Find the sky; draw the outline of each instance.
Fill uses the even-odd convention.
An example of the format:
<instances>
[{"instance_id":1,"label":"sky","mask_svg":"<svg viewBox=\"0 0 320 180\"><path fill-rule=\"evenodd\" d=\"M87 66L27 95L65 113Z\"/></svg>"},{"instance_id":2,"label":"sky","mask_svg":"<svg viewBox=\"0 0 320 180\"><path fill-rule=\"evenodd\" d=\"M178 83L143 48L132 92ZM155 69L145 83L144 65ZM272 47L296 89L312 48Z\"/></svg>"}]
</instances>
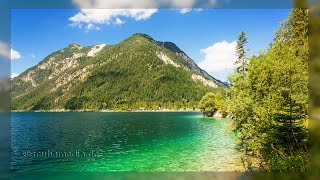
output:
<instances>
[{"instance_id":1,"label":"sky","mask_svg":"<svg viewBox=\"0 0 320 180\"><path fill-rule=\"evenodd\" d=\"M214 77L223 81L227 81L228 75L233 72L236 55L235 52L236 41L240 32L243 31L247 34L248 42L247 47L249 56L256 54L267 49L274 37L274 34L283 20L287 18L291 10L289 9L11 9L11 77L16 76L39 62L52 52L57 51L67 46L72 43L78 43L84 46L104 43L107 44L116 44L135 33L144 33L149 35L159 41L169 41L173 42L198 64L200 68L205 70ZM0 47L5 45L0 42Z\"/></svg>"}]
</instances>

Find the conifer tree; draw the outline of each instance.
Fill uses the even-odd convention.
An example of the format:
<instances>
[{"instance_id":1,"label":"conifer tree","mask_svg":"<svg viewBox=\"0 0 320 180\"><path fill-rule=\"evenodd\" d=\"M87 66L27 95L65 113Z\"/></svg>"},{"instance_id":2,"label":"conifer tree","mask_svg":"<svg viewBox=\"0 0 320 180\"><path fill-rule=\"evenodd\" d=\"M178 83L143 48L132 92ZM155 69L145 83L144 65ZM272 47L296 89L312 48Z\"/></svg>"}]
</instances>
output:
<instances>
[{"instance_id":1,"label":"conifer tree","mask_svg":"<svg viewBox=\"0 0 320 180\"><path fill-rule=\"evenodd\" d=\"M237 67L237 72L240 73L240 72L244 73L246 70L247 60L246 55L246 51L245 47L247 43L247 38L245 33L243 32L241 32L238 37L238 39L236 49L237 54L238 58L235 64L239 65L238 69Z\"/></svg>"}]
</instances>

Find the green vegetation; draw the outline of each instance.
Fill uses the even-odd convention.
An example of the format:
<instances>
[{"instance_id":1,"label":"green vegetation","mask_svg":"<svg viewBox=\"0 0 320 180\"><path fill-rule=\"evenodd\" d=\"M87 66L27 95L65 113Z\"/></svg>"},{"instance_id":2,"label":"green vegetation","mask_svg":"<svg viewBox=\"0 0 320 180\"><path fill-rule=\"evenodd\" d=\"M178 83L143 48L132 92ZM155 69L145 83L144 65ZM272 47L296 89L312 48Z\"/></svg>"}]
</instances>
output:
<instances>
[{"instance_id":1,"label":"green vegetation","mask_svg":"<svg viewBox=\"0 0 320 180\"><path fill-rule=\"evenodd\" d=\"M227 107L223 96L221 92L219 91L215 92L217 93L210 92L203 96L198 105L198 108L202 111L204 116L207 117L212 117L219 110L223 117L225 117L227 114Z\"/></svg>"},{"instance_id":2,"label":"green vegetation","mask_svg":"<svg viewBox=\"0 0 320 180\"><path fill-rule=\"evenodd\" d=\"M57 109L80 110L97 110L108 109L115 110L138 109L140 108L152 110L165 109L195 109L202 96L209 92L214 92L225 86L217 80L200 73L200 69L197 70L188 68L192 66L179 54L183 53L175 44L167 42L164 43L155 41L149 36L142 34L136 34L115 45L109 46L105 46L103 50L94 57L82 56L74 60L71 59L76 54L87 54L92 47L85 47L79 48L81 45L73 44L64 49L51 54L36 66L28 70L16 78L12 82L12 110L52 110ZM201 81L196 81L191 77L195 74L215 83L220 87L214 88L209 86L205 86ZM159 52L161 52L174 63L178 66L166 63L158 56ZM66 64L76 62L65 69ZM42 67L44 63L47 67Z\"/></svg>"},{"instance_id":3,"label":"green vegetation","mask_svg":"<svg viewBox=\"0 0 320 180\"><path fill-rule=\"evenodd\" d=\"M12 110L43 110L58 109L81 110L91 109L98 110L104 109L121 110L142 108L151 110L170 109L200 108L205 116L212 116L218 112L233 119L233 129L238 138L238 150L244 153L242 158L244 166L248 169L256 169L262 171L291 172L305 172L308 164L308 105L308 62L308 9L293 9L288 19L283 22L276 33L275 37L268 50L252 57L247 57L246 52L247 37L245 33L241 32L238 38L237 49L238 60L235 62L238 66L235 72L230 78L231 86L227 88L217 80L202 73L197 69L179 53L184 53L175 44L167 42L157 42L149 36L141 34L136 34L113 46L107 46L95 57L81 56L74 65L62 71L56 71L64 68L64 63L58 62L64 59L69 58L78 53L88 53L92 47L77 48L74 44L62 50L51 54L36 66L23 73L12 81ZM208 80L213 81L220 87L214 88L206 86L200 81L195 81L191 75L199 75ZM158 56L160 51L171 63L166 63ZM40 67L45 63L50 64L45 68Z\"/></svg>"},{"instance_id":4,"label":"green vegetation","mask_svg":"<svg viewBox=\"0 0 320 180\"><path fill-rule=\"evenodd\" d=\"M237 69L238 74L239 73L242 72L244 74L247 70L247 59L246 55L245 46L247 43L247 38L245 33L243 32L241 32L238 38L236 49L237 54L238 56L238 60L234 63L239 65Z\"/></svg>"},{"instance_id":5,"label":"green vegetation","mask_svg":"<svg viewBox=\"0 0 320 180\"><path fill-rule=\"evenodd\" d=\"M308 130L307 126L308 114L308 9L294 9L287 20L284 21L277 32L273 42L267 51L261 53L257 56L246 58L245 47L247 40L246 36L243 32L239 35L237 48L238 58L237 64L239 65L235 74L229 77L232 85L228 90L226 98L222 100L223 104L227 104L227 112L234 120L234 130L237 134L238 140L238 149L244 153L242 158L244 166L248 169L256 168L263 171L282 172L305 172L308 164ZM204 96L202 110L209 111L208 115L212 115L211 111L215 111L219 110L215 101L216 95Z\"/></svg>"},{"instance_id":6,"label":"green vegetation","mask_svg":"<svg viewBox=\"0 0 320 180\"><path fill-rule=\"evenodd\" d=\"M215 94L213 93L208 93L204 96L203 96L199 103L198 108L202 111L204 116L208 117L212 117L217 111L218 110L215 103Z\"/></svg>"}]
</instances>

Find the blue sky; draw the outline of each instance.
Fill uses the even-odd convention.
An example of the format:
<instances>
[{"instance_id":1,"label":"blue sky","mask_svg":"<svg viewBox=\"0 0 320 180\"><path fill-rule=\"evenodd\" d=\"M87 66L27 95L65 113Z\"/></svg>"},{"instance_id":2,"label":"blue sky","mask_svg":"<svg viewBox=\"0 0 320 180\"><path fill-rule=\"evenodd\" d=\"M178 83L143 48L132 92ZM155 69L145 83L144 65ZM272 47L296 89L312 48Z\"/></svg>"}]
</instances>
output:
<instances>
[{"instance_id":1,"label":"blue sky","mask_svg":"<svg viewBox=\"0 0 320 180\"><path fill-rule=\"evenodd\" d=\"M92 12L82 11L78 9L13 9L11 12L11 47L18 55L15 59L11 61L11 73L18 74L35 65L49 54L65 47L69 44L75 42L85 46L103 43L110 44L114 44L137 32L148 34L158 41L170 41L175 43L197 63L215 77L224 81L226 80L231 68L230 61L233 57L227 57L222 54L230 54L239 33L243 31L247 32L249 55L256 54L261 50L265 50L272 41L274 34L282 20L286 19L291 10L287 9L211 9L184 11L184 13L177 9L159 9L153 12L116 12L105 15L109 12ZM215 62L221 65L221 62L226 62L226 68L216 68L220 65L213 66Z\"/></svg>"}]
</instances>

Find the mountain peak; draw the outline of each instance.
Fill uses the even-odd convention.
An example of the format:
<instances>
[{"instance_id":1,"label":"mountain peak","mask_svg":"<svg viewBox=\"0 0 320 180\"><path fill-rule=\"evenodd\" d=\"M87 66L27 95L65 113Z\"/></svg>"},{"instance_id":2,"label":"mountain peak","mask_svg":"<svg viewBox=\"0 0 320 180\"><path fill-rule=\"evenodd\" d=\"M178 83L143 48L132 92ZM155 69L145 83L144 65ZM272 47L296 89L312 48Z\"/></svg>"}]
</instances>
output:
<instances>
[{"instance_id":1,"label":"mountain peak","mask_svg":"<svg viewBox=\"0 0 320 180\"><path fill-rule=\"evenodd\" d=\"M149 35L148 34L140 33L136 33L134 34L127 39L135 39L135 40L143 38L144 39L146 39L152 42L157 44L158 45L162 46L171 51L175 53L184 53L175 43L167 41L161 42L163 41L157 41Z\"/></svg>"},{"instance_id":2,"label":"mountain peak","mask_svg":"<svg viewBox=\"0 0 320 180\"><path fill-rule=\"evenodd\" d=\"M122 43L124 43L128 45L133 46L145 45L147 43L157 43L157 41L156 41L150 36L146 34L140 33L137 33L133 34L127 38L122 41Z\"/></svg>"},{"instance_id":3,"label":"mountain peak","mask_svg":"<svg viewBox=\"0 0 320 180\"><path fill-rule=\"evenodd\" d=\"M83 46L77 43L72 43L68 45L67 48L78 48L78 49L83 47Z\"/></svg>"},{"instance_id":4,"label":"mountain peak","mask_svg":"<svg viewBox=\"0 0 320 180\"><path fill-rule=\"evenodd\" d=\"M72 43L67 47L48 56L37 65L31 68L12 80L12 109L19 110L81 109L125 109L129 108L134 109L141 107L149 109L170 108L195 107L204 94L213 91L224 84L219 82L197 66L195 62L179 49L177 45L171 42L163 42L157 41L147 34L136 33L117 44L110 46L103 44L99 44L91 46L82 46L77 43Z\"/></svg>"},{"instance_id":5,"label":"mountain peak","mask_svg":"<svg viewBox=\"0 0 320 180\"><path fill-rule=\"evenodd\" d=\"M154 41L154 40L150 35L142 33L136 33L132 35L133 37L136 36L146 38L146 39Z\"/></svg>"}]
</instances>

